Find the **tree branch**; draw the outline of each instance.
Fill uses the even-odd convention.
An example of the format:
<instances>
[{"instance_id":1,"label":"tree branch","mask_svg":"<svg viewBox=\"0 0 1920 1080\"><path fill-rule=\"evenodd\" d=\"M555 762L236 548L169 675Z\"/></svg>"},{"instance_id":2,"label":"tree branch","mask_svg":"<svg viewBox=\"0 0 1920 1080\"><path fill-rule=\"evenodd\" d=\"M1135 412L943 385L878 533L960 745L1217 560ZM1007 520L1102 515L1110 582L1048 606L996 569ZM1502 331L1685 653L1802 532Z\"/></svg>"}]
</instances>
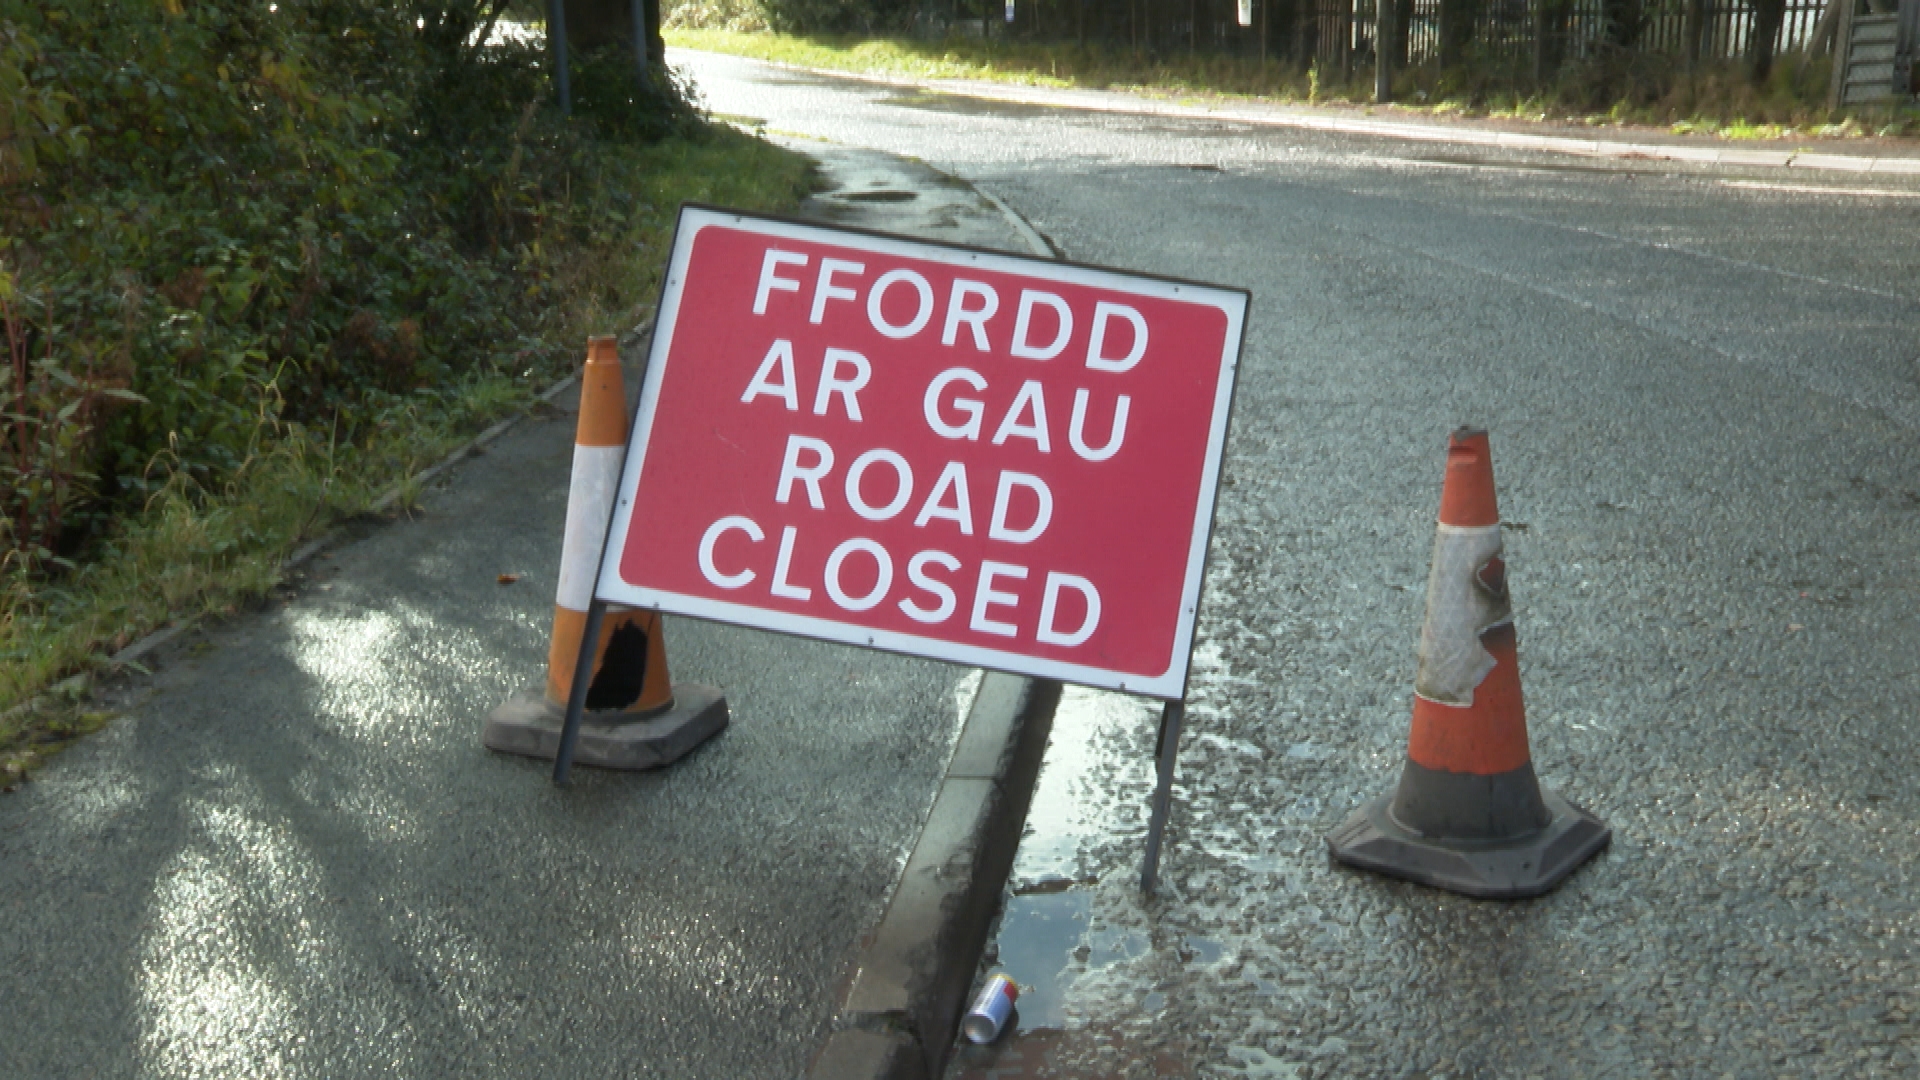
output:
<instances>
[{"instance_id":1,"label":"tree branch","mask_svg":"<svg viewBox=\"0 0 1920 1080\"><path fill-rule=\"evenodd\" d=\"M498 20L505 10L510 0L495 0L485 9L487 13L479 31L474 36L471 47L477 50L483 47L490 36Z\"/></svg>"}]
</instances>

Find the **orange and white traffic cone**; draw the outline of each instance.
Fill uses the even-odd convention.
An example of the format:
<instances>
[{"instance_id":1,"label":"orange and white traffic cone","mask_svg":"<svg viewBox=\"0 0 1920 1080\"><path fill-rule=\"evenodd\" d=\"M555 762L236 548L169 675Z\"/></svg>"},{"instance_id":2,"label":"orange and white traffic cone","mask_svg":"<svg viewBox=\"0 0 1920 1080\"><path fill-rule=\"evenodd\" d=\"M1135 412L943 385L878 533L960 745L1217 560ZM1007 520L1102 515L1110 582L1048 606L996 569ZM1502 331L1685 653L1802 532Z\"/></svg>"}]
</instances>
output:
<instances>
[{"instance_id":1,"label":"orange and white traffic cone","mask_svg":"<svg viewBox=\"0 0 1920 1080\"><path fill-rule=\"evenodd\" d=\"M1462 427L1451 435L1420 650L1407 759L1396 790L1364 806L1326 838L1334 858L1352 865L1481 898L1522 898L1546 893L1610 841L1610 829L1591 814L1539 786L1531 762L1488 438L1484 431Z\"/></svg>"},{"instance_id":2,"label":"orange and white traffic cone","mask_svg":"<svg viewBox=\"0 0 1920 1080\"><path fill-rule=\"evenodd\" d=\"M490 713L483 730L483 743L494 750L547 759L555 757L584 633L600 555L619 480L627 433L624 384L615 338L591 338L581 381L580 405L562 555L545 685L526 688ZM602 619L575 762L616 769L647 769L669 764L728 725L728 709L723 694L710 686L671 683L660 614L610 605Z\"/></svg>"}]
</instances>

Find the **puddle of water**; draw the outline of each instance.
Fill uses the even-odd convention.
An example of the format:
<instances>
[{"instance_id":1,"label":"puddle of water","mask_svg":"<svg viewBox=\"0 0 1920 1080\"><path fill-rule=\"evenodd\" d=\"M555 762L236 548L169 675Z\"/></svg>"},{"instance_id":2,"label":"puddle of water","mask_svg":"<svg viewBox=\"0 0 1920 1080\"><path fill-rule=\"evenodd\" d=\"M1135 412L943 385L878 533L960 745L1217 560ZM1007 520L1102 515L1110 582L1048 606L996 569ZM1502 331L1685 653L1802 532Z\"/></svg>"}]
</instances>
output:
<instances>
[{"instance_id":1,"label":"puddle of water","mask_svg":"<svg viewBox=\"0 0 1920 1080\"><path fill-rule=\"evenodd\" d=\"M987 1046L962 1043L945 1072L949 1080L1021 1080L1025 1078L1106 1076L1105 1071L1086 1072L1087 1062L1080 1060L1088 1046L1107 1047L1113 1059L1126 1061L1135 1068L1147 1063L1158 1077L1192 1076L1185 1060L1161 1047L1139 1047L1136 1033L1105 1019L1076 1014L1073 998L1087 980L1100 981L1116 967L1143 958L1152 946L1138 929L1101 924L1095 911L1096 891L1090 887L1072 887L1066 891L1010 896L998 934L998 968L1019 983L1020 995L1007 1035ZM1129 1004L1117 1012L1130 1019L1151 1018L1167 1008L1167 995L1157 989L1138 994L1128 989ZM1217 957L1217 945L1189 942L1186 948L1210 947Z\"/></svg>"},{"instance_id":2,"label":"puddle of water","mask_svg":"<svg viewBox=\"0 0 1920 1080\"><path fill-rule=\"evenodd\" d=\"M1069 1019L1065 1007L1068 992L1078 980L1144 955L1150 947L1144 935L1132 928L1099 923L1093 913L1093 891L1085 886L1058 891L1009 896L997 940L997 969L1009 975L1020 987L1017 1029L1023 1032L1063 1028ZM1215 959L1220 948L1203 941Z\"/></svg>"},{"instance_id":3,"label":"puddle of water","mask_svg":"<svg viewBox=\"0 0 1920 1080\"><path fill-rule=\"evenodd\" d=\"M1325 808L1318 799L1291 791L1278 798L1256 780L1276 771L1311 767L1336 753L1319 738L1268 739L1264 730L1231 723L1240 684L1220 643L1207 641L1195 648L1190 714L1201 722L1183 744L1184 767L1206 766L1256 778L1243 790L1196 798L1180 812L1179 859L1167 883L1181 898L1147 901L1137 890L1159 704L1114 694L1069 688L1060 704L988 964L1022 987L1012 1031L990 1046L962 1045L950 1060L945 1080L994 1080L1204 1076L1291 1080L1311 1066L1273 1056L1264 1047L1280 1015L1299 1009L1306 980L1297 977L1295 958L1264 939L1266 927L1240 930L1235 897L1247 874L1261 874L1260 890L1301 900L1287 912L1296 936L1330 940L1341 931L1302 895L1295 851ZM1169 1025L1169 1017L1193 1015L1196 992L1214 993L1231 984L1237 994L1217 1001L1251 1001L1261 1021L1226 1045L1195 1042L1190 1027Z\"/></svg>"},{"instance_id":4,"label":"puddle of water","mask_svg":"<svg viewBox=\"0 0 1920 1080\"><path fill-rule=\"evenodd\" d=\"M1159 714L1157 703L1121 695L1069 687L1063 695L1015 864L989 967L1012 977L1021 989L1010 1033L989 1046L962 1045L946 1073L952 1080L1008 1080L1029 1076L1078 1076L1066 1059L1093 1044L1122 1048L1135 1038L1116 1023L1149 1018L1167 1007L1166 994L1125 974L1153 951L1146 920L1140 918L1132 893L1152 776L1151 745ZM1223 948L1209 940L1176 938L1160 944L1193 964L1219 961ZM1190 1076L1185 1063L1136 1043L1126 1060L1152 1063L1160 1076ZM1098 878L1103 870L1114 879L1104 884Z\"/></svg>"},{"instance_id":5,"label":"puddle of water","mask_svg":"<svg viewBox=\"0 0 1920 1080\"><path fill-rule=\"evenodd\" d=\"M1155 703L1117 694L1069 686L1057 708L1045 760L1028 812L1027 827L1009 881L1015 894L1050 889L1091 880L1082 851L1089 842L1126 832L1145 806L1131 803L1136 791L1146 791L1151 773L1150 740L1159 720ZM1138 753L1133 745L1144 732L1148 752Z\"/></svg>"},{"instance_id":6,"label":"puddle of water","mask_svg":"<svg viewBox=\"0 0 1920 1080\"><path fill-rule=\"evenodd\" d=\"M1083 889L1072 889L1062 892L1009 897L1003 917L998 942L1000 968L1019 985L1017 1026L1020 1031L1063 1028L1066 1018L1062 1008L1071 968L1077 965L1073 954L1084 941L1090 900Z\"/></svg>"}]
</instances>

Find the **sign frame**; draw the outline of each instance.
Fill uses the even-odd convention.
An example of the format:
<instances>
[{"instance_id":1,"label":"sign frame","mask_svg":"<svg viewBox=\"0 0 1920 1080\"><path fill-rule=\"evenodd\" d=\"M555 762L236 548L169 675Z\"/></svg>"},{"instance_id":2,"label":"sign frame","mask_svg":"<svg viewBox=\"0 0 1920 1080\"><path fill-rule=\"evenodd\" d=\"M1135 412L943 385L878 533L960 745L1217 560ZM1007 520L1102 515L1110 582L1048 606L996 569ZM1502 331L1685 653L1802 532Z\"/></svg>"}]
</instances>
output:
<instances>
[{"instance_id":1,"label":"sign frame","mask_svg":"<svg viewBox=\"0 0 1920 1080\"><path fill-rule=\"evenodd\" d=\"M688 204L681 210L625 458L594 591L597 600L879 650L1170 700L1184 697L1218 493L1250 297L1250 292L1180 279L894 236L889 234ZM732 227L780 239L835 245L858 239L861 251L953 265L978 271L1032 274L1043 267L1051 281L1108 288L1125 287L1142 296L1219 309L1226 319L1192 521L1186 532L1185 566L1180 569L1179 608L1164 672L1130 673L1023 653L1013 647L991 648L937 637L877 628L729 600L632 585L619 579L619 564L633 521L637 488L646 463L675 335L690 330L679 322L696 237L711 226Z\"/></svg>"},{"instance_id":2,"label":"sign frame","mask_svg":"<svg viewBox=\"0 0 1920 1080\"><path fill-rule=\"evenodd\" d=\"M1252 296L1249 289L919 238L688 202L679 209L623 458L620 480L596 567L587 624L555 762L554 783L566 784L592 667L592 651L607 604L613 603L774 632L1161 699L1163 706L1155 752L1157 776L1142 874L1142 889L1153 890L1191 668L1192 647L1200 610ZM624 549L613 540L628 535L687 284L687 276L698 232L715 225L749 226L749 230L812 243L839 244L858 238L874 253L1018 275L1024 267L1045 268L1042 278L1191 303L1198 294L1227 316L1187 548L1168 670L1145 678L1052 659L683 594L621 582L617 571ZM605 589L608 580L620 582L618 589Z\"/></svg>"}]
</instances>

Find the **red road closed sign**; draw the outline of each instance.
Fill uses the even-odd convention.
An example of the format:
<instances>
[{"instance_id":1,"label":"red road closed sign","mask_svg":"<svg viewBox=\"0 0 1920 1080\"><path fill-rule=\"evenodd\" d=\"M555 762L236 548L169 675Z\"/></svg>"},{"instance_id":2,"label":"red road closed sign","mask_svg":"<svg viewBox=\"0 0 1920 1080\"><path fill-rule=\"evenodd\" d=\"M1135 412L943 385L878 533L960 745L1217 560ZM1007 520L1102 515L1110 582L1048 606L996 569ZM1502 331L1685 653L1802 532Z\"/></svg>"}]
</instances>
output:
<instances>
[{"instance_id":1,"label":"red road closed sign","mask_svg":"<svg viewBox=\"0 0 1920 1080\"><path fill-rule=\"evenodd\" d=\"M624 604L1170 699L1182 697L1248 295L1237 290L695 207L683 207L596 597Z\"/></svg>"}]
</instances>

